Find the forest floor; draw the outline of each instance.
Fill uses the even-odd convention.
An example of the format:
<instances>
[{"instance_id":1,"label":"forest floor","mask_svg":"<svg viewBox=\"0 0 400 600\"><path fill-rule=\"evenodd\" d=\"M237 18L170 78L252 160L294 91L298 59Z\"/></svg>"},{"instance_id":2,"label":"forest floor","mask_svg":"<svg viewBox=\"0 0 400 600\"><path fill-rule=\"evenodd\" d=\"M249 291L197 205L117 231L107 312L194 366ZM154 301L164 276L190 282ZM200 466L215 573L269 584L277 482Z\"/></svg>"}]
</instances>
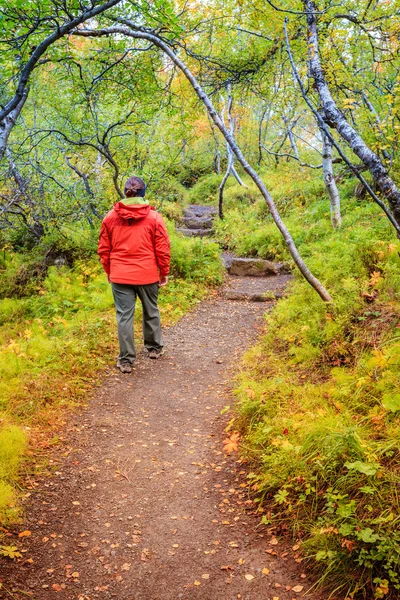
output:
<instances>
[{"instance_id":1,"label":"forest floor","mask_svg":"<svg viewBox=\"0 0 400 600\"><path fill-rule=\"evenodd\" d=\"M141 353L131 376L112 371L95 393L88 407L71 419L62 432L63 444L52 456L54 473L33 483L34 490L25 501L26 520L15 535L16 546L23 549L22 559L2 565L0 597L17 600L57 598L61 600L177 600L181 598L189 600L289 600L303 598L320 600L320 594L310 590L313 581L305 572L295 542L275 538L274 533L259 525L261 517L249 496L246 464L241 463L236 453L227 456L223 451L226 427L231 415L220 411L233 403L232 380L244 350L254 342L263 323L263 314L273 303L226 300L223 293L203 302L176 325L165 331L166 354L154 362ZM260 286L260 279L235 278L234 291ZM263 280L267 289L280 291L288 276L277 276Z\"/></svg>"}]
</instances>

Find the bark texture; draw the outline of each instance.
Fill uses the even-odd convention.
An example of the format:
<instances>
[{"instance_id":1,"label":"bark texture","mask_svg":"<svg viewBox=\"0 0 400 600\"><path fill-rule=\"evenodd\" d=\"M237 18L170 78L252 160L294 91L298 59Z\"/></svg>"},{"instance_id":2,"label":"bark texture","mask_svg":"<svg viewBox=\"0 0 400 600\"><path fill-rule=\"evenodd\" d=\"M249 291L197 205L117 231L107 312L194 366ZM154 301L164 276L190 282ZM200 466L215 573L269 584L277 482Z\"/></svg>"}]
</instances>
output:
<instances>
[{"instance_id":1,"label":"bark texture","mask_svg":"<svg viewBox=\"0 0 400 600\"><path fill-rule=\"evenodd\" d=\"M21 111L26 98L29 78L32 72L49 47L62 37L70 33L78 26L88 20L99 15L109 9L120 3L122 0L109 0L103 4L95 6L92 4L90 8L84 10L79 16L74 18L62 25L57 24L53 32L35 47L29 59L22 69L19 78L17 87L14 95L0 112L0 160L2 156L1 151L3 144L2 133L3 129L8 130L6 137L5 146L12 128L15 124L16 119ZM17 110L16 116L13 116Z\"/></svg>"},{"instance_id":2,"label":"bark texture","mask_svg":"<svg viewBox=\"0 0 400 600\"><path fill-rule=\"evenodd\" d=\"M338 109L327 84L321 63L319 51L317 21L317 8L314 0L303 0L307 17L309 65L310 75L314 80L321 104L323 118L328 125L336 130L339 134L348 144L352 150L368 168L379 189L388 202L396 222L400 226L400 191L393 180L389 176L386 168L377 154L372 151L354 127L350 125L343 113Z\"/></svg>"},{"instance_id":3,"label":"bark texture","mask_svg":"<svg viewBox=\"0 0 400 600\"><path fill-rule=\"evenodd\" d=\"M29 89L26 88L19 102L16 106L0 123L0 160L3 158L6 151L9 136L21 112L29 93Z\"/></svg>"},{"instance_id":4,"label":"bark texture","mask_svg":"<svg viewBox=\"0 0 400 600\"><path fill-rule=\"evenodd\" d=\"M342 224L340 205L340 195L334 177L332 159L332 143L326 134L322 130L323 150L323 174L325 186L330 200L331 220L333 228L338 228Z\"/></svg>"}]
</instances>

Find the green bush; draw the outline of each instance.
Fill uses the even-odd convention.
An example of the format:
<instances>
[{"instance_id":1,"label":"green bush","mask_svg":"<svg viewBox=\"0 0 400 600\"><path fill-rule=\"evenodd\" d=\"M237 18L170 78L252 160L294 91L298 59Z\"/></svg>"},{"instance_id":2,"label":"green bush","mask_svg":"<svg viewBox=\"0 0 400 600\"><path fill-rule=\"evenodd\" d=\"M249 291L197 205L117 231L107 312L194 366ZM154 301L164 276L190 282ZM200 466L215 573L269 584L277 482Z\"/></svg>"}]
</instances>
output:
<instances>
[{"instance_id":1,"label":"green bush","mask_svg":"<svg viewBox=\"0 0 400 600\"><path fill-rule=\"evenodd\" d=\"M26 449L26 437L20 428L10 425L3 425L0 429L0 521L3 526L15 521L19 512L17 505L17 496L13 485L16 483L23 454Z\"/></svg>"},{"instance_id":2,"label":"green bush","mask_svg":"<svg viewBox=\"0 0 400 600\"><path fill-rule=\"evenodd\" d=\"M218 200L218 190L222 180L223 175L212 173L199 179L189 191L189 202L192 204L198 204L202 205L207 204L216 204ZM227 187L232 186L232 179L228 178Z\"/></svg>"},{"instance_id":3,"label":"green bush","mask_svg":"<svg viewBox=\"0 0 400 600\"><path fill-rule=\"evenodd\" d=\"M256 346L246 354L236 393L238 398L236 426L243 435L242 450L253 464L249 482L256 494L264 524L291 531L302 543L303 551L312 560L323 582L343 597L398 597L400 589L400 538L398 531L400 508L398 489L400 482L400 346L398 333L400 281L399 246L393 230L379 209L368 200L360 202L350 196L355 180L344 180L341 186L343 205L343 227L337 231L331 230L328 199L320 196L320 183L306 183L310 194L304 207L287 212L285 220L307 264L335 299L332 305L322 303L318 295L296 272L289 296L279 302L273 312L266 316L266 329ZM216 224L217 235L236 253L286 259L288 254L268 215L262 217L258 202L254 206L236 207L228 211L225 222Z\"/></svg>"}]
</instances>

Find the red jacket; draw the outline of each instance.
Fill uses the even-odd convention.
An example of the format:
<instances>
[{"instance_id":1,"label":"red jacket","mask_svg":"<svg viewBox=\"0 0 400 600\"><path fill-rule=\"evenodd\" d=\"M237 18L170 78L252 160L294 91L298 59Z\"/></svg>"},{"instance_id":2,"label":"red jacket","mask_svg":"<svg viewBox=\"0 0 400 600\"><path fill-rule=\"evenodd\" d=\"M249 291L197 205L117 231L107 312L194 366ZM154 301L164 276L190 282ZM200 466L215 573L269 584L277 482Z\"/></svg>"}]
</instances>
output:
<instances>
[{"instance_id":1,"label":"red jacket","mask_svg":"<svg viewBox=\"0 0 400 600\"><path fill-rule=\"evenodd\" d=\"M168 234L162 217L154 208L144 204L134 205L126 205L119 201L107 215L102 222L98 247L98 252L103 267L111 282L117 283L143 285L158 282L160 276L167 276L170 268L170 244Z\"/></svg>"}]
</instances>

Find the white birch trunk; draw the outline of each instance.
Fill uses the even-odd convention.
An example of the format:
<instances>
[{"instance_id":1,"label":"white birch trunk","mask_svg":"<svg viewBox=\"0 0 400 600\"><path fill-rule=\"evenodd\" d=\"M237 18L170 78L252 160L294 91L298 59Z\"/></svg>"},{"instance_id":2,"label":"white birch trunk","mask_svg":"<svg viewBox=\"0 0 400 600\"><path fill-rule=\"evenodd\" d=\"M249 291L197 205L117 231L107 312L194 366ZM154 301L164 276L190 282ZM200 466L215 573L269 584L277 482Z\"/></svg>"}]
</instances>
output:
<instances>
[{"instance_id":1,"label":"white birch trunk","mask_svg":"<svg viewBox=\"0 0 400 600\"><path fill-rule=\"evenodd\" d=\"M327 135L322 130L323 150L323 158L322 162L323 166L323 173L324 181L330 201L331 220L333 228L335 229L340 227L342 223L340 205L340 195L334 177L332 159L332 144Z\"/></svg>"},{"instance_id":2,"label":"white birch trunk","mask_svg":"<svg viewBox=\"0 0 400 600\"><path fill-rule=\"evenodd\" d=\"M28 87L24 92L20 101L17 105L0 123L0 160L3 158L6 151L9 136L21 112L27 98L29 91Z\"/></svg>"},{"instance_id":3,"label":"white birch trunk","mask_svg":"<svg viewBox=\"0 0 400 600\"><path fill-rule=\"evenodd\" d=\"M352 150L368 168L375 182L389 204L396 222L400 226L400 191L388 174L386 168L377 154L372 151L358 132L348 122L346 118L337 106L332 96L326 81L320 58L318 39L317 21L316 17L317 9L314 0L303 0L304 5L307 16L308 32L308 46L310 75L314 80L322 107L323 118L329 126L336 129L341 137L346 141Z\"/></svg>"}]
</instances>

